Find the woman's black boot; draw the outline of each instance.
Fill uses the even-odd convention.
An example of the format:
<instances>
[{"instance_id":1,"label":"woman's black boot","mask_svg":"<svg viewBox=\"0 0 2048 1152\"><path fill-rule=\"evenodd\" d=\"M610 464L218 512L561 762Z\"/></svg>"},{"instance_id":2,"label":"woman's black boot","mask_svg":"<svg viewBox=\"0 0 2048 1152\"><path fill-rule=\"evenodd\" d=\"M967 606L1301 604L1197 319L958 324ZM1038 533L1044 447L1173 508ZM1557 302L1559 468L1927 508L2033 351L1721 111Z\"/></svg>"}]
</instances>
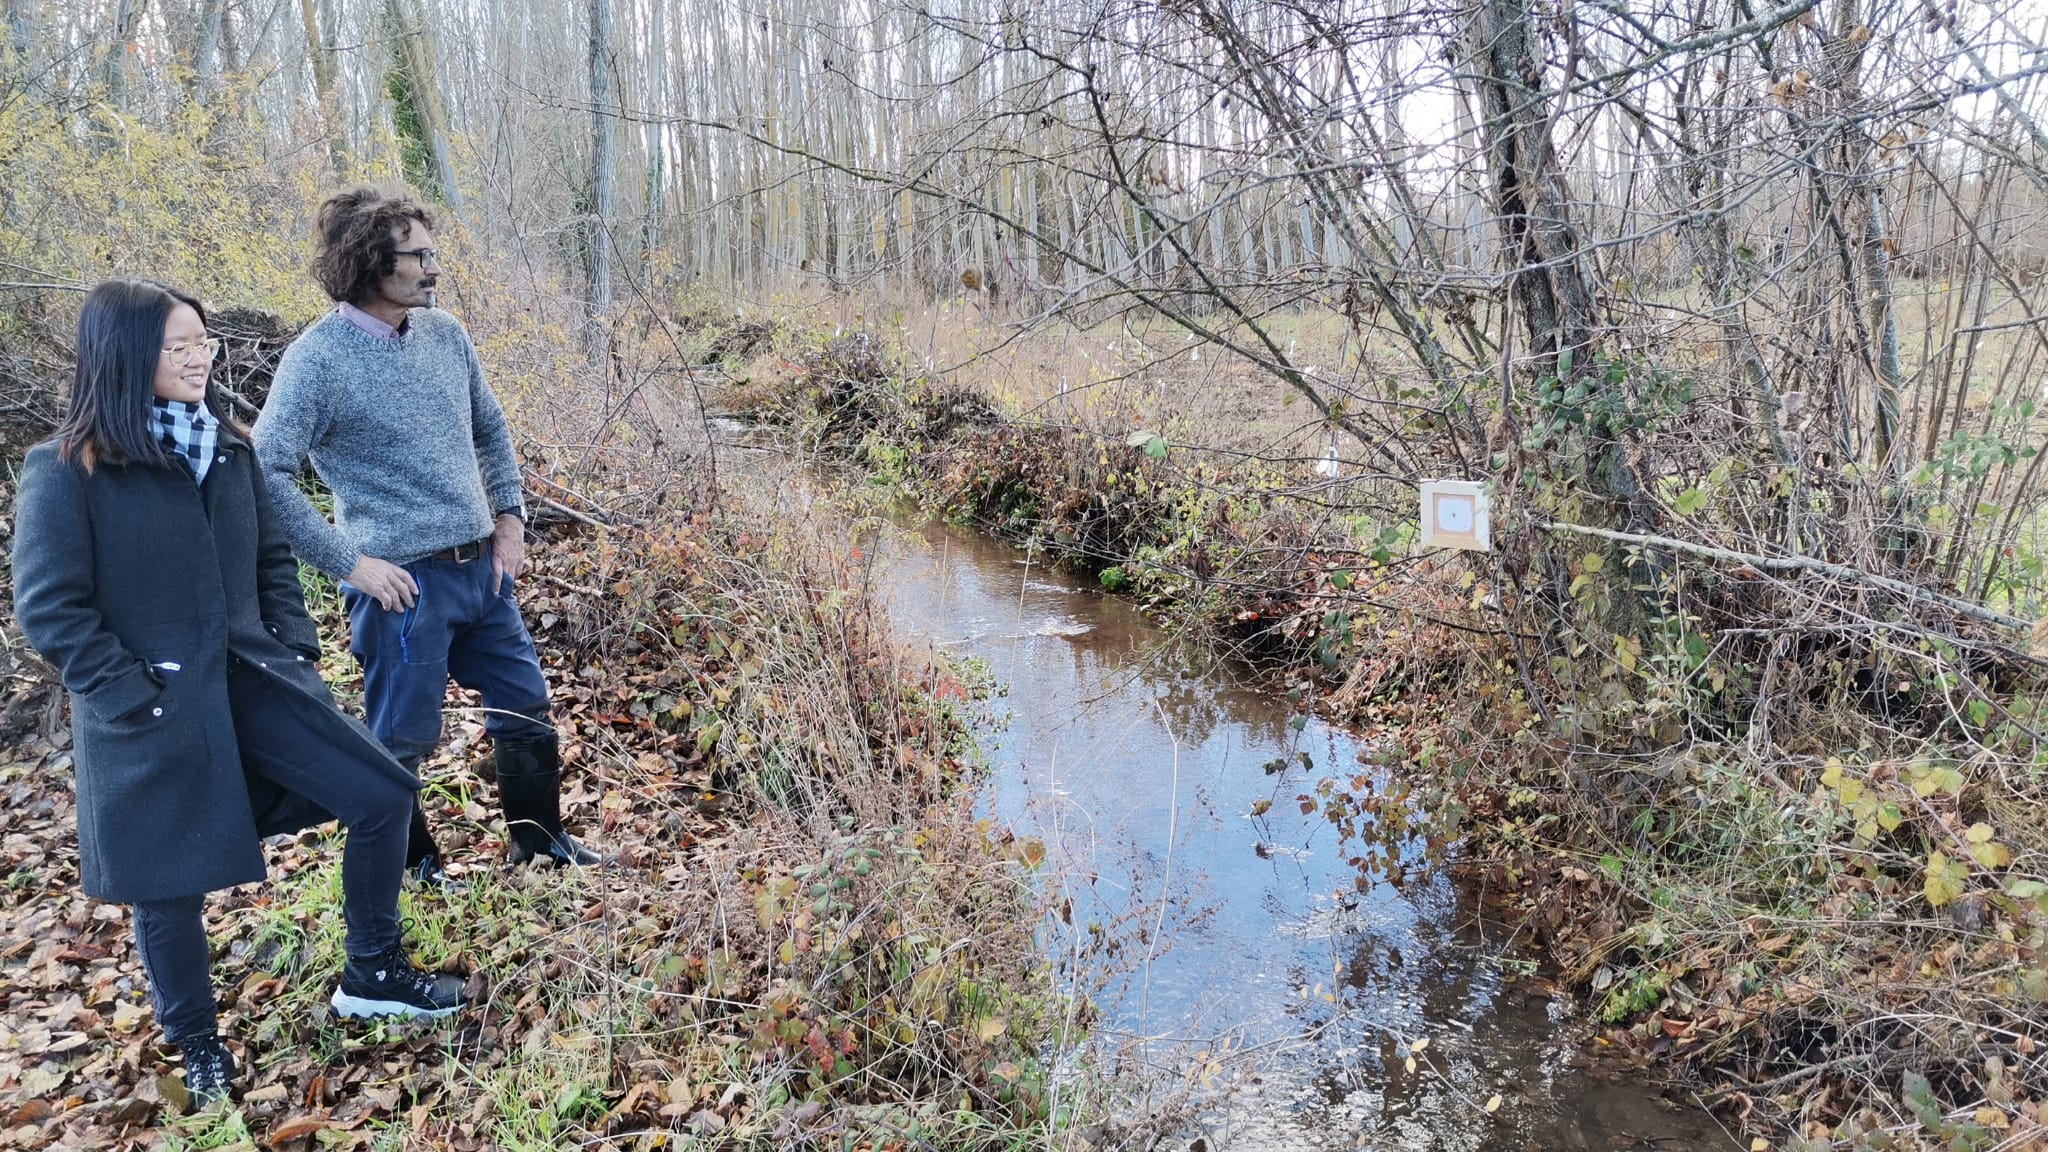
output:
<instances>
[{"instance_id":1,"label":"woman's black boot","mask_svg":"<svg viewBox=\"0 0 2048 1152\"><path fill-rule=\"evenodd\" d=\"M228 1100L232 1082L238 1073L234 1057L217 1035L177 1045L182 1053L185 1070L185 1085L190 1111L197 1112Z\"/></svg>"},{"instance_id":2,"label":"woman's black boot","mask_svg":"<svg viewBox=\"0 0 2048 1152\"><path fill-rule=\"evenodd\" d=\"M451 877L444 868L442 856L425 815L422 794L417 794L409 828L405 872L406 878L418 886L435 888L450 893L463 891L468 885ZM399 757L401 763L417 777L421 757Z\"/></svg>"}]
</instances>

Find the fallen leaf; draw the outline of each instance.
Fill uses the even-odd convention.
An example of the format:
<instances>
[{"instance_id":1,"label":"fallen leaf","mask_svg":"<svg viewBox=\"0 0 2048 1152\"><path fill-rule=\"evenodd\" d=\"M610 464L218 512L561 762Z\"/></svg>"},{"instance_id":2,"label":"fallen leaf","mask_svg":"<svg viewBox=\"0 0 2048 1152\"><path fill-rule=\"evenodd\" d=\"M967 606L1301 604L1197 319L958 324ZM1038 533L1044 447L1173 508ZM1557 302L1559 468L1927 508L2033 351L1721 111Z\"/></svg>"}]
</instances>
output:
<instances>
[{"instance_id":1,"label":"fallen leaf","mask_svg":"<svg viewBox=\"0 0 2048 1152\"><path fill-rule=\"evenodd\" d=\"M158 1093L174 1113L181 1113L187 1111L191 1099L182 1078L172 1075L164 1075L156 1078L155 1082Z\"/></svg>"},{"instance_id":2,"label":"fallen leaf","mask_svg":"<svg viewBox=\"0 0 2048 1152\"><path fill-rule=\"evenodd\" d=\"M32 1099L23 1103L10 1114L6 1126L13 1127L39 1125L57 1113L49 1102L39 1099Z\"/></svg>"},{"instance_id":3,"label":"fallen leaf","mask_svg":"<svg viewBox=\"0 0 2048 1152\"><path fill-rule=\"evenodd\" d=\"M302 1114L284 1121L273 1128L266 1139L266 1143L275 1148L286 1142L304 1137L334 1126L334 1121L324 1116L306 1115Z\"/></svg>"}]
</instances>

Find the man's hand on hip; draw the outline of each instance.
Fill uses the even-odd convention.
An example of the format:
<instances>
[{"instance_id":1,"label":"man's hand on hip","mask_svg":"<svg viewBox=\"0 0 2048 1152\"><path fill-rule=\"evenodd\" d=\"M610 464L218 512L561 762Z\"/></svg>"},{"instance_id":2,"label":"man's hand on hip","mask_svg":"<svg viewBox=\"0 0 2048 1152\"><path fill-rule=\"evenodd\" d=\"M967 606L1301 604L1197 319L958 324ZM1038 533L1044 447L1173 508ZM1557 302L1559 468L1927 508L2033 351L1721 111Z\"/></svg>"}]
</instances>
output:
<instances>
[{"instance_id":1,"label":"man's hand on hip","mask_svg":"<svg viewBox=\"0 0 2048 1152\"><path fill-rule=\"evenodd\" d=\"M492 556L494 587L502 589L506 577L516 581L523 571L526 560L525 526L520 518L508 513L497 516L492 536Z\"/></svg>"},{"instance_id":2,"label":"man's hand on hip","mask_svg":"<svg viewBox=\"0 0 2048 1152\"><path fill-rule=\"evenodd\" d=\"M411 608L416 601L418 589L413 577L403 568L384 560L365 555L361 557L345 579L348 584L374 599L388 612Z\"/></svg>"}]
</instances>

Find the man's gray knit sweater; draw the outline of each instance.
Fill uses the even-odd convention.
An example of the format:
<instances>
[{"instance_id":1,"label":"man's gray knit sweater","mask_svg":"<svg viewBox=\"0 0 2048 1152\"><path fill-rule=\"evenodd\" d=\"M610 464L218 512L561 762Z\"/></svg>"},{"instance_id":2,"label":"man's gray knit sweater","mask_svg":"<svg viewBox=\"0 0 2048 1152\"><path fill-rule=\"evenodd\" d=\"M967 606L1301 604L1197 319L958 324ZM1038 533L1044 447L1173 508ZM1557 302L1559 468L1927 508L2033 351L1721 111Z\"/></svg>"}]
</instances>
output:
<instances>
[{"instance_id":1,"label":"man's gray knit sweater","mask_svg":"<svg viewBox=\"0 0 2048 1152\"><path fill-rule=\"evenodd\" d=\"M464 328L450 314L435 309L415 309L398 339L379 339L332 312L312 325L285 351L253 438L284 533L299 558L340 580L366 555L401 565L491 534L496 512L523 511L518 465L507 425ZM294 481L307 458L334 494L335 523L328 523Z\"/></svg>"}]
</instances>

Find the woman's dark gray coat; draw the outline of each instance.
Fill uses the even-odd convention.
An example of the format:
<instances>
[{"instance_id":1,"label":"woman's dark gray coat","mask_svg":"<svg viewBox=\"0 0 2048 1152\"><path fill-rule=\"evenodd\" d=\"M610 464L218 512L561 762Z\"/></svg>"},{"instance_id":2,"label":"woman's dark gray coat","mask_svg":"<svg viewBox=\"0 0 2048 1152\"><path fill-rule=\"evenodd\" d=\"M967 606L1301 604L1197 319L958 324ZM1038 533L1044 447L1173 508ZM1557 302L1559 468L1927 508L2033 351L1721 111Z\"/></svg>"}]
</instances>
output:
<instances>
[{"instance_id":1,"label":"woman's dark gray coat","mask_svg":"<svg viewBox=\"0 0 2048 1152\"><path fill-rule=\"evenodd\" d=\"M84 467L60 461L50 442L28 452L18 492L14 561L16 615L28 641L59 670L71 698L82 887L95 898L126 903L192 895L265 878L260 837L332 819L310 802L242 769L228 696L229 654L262 669L283 686L309 726L332 726L338 746L359 749L360 761L418 788L418 783L360 724L339 711L317 670L319 636L304 607L296 562L277 526L254 451L225 431L202 487L181 465Z\"/></svg>"}]
</instances>

